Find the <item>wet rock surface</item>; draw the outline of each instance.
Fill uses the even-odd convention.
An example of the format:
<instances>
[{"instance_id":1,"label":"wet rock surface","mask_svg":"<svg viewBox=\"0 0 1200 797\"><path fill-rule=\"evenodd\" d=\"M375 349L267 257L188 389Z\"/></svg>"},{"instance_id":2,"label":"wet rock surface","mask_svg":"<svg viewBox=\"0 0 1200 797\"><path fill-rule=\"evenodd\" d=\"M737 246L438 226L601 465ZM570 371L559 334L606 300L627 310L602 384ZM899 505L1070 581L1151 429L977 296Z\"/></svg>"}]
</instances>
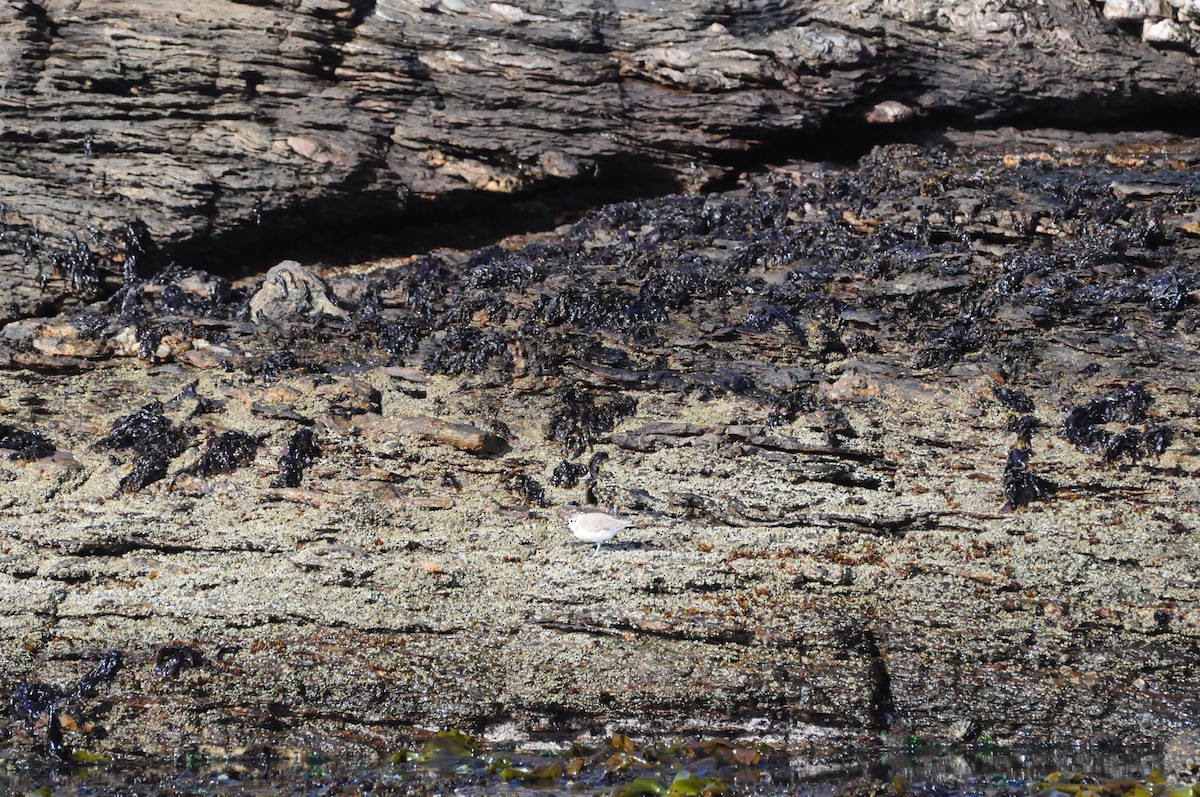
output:
<instances>
[{"instance_id":1,"label":"wet rock surface","mask_svg":"<svg viewBox=\"0 0 1200 797\"><path fill-rule=\"evenodd\" d=\"M899 794L974 794L983 797L1018 797L1055 791L1098 797L1136 797L1145 793L1191 793L1190 777L1161 775L1161 756L1144 749L1101 752L1057 749L1010 751L985 747L950 749L920 745L892 758L862 755L828 759L758 743L709 738L691 741L679 738L642 739L616 734L599 741L544 746L534 752L491 745L458 731L441 731L418 744L392 751L371 763L344 761L314 752L284 756L258 747L231 758L216 759L194 752L171 764L142 759L112 761L90 753L76 768L50 767L25 759L9 760L10 767L0 777L0 785L15 793L71 791L100 797L115 795L277 794L467 795L606 794L616 797L677 797L749 794L808 795L815 797L867 797L889 791Z\"/></svg>"},{"instance_id":2,"label":"wet rock surface","mask_svg":"<svg viewBox=\"0 0 1200 797\"><path fill-rule=\"evenodd\" d=\"M552 233L319 273L345 314L299 314L282 323L255 323L250 305L265 277L231 284L180 266L145 281L131 276L110 299L56 317L21 323L0 337L0 400L13 440L54 443L2 461L4 542L0 562L0 689L74 682L109 650L122 650L124 665L89 701L88 718L101 733L67 732L66 745L150 751L259 744L351 754L395 747L396 736L453 725L499 739L612 730L756 734L792 744L843 745L913 736L954 741L1161 741L1197 716L1195 374L1198 283L1196 154L1188 141L1159 136L1110 138L1012 132L964 137L941 148L883 147L852 168L800 163L747 179L733 192L612 204ZM599 552L574 540L557 510L577 505L634 520Z\"/></svg>"}]
</instances>

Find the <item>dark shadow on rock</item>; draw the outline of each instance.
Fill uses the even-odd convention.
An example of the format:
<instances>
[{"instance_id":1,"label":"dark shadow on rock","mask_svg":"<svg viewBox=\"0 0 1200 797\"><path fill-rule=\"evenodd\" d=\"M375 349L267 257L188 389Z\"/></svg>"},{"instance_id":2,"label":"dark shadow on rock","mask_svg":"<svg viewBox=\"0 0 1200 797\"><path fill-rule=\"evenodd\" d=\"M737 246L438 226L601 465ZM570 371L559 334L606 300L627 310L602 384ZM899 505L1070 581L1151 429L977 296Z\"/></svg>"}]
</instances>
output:
<instances>
[{"instance_id":1,"label":"dark shadow on rock","mask_svg":"<svg viewBox=\"0 0 1200 797\"><path fill-rule=\"evenodd\" d=\"M548 231L581 218L586 212L609 203L662 196L681 190L673 172L637 159L602 164L595 175L553 181L522 193L504 194L468 189L431 199L366 190L304 203L291 209L264 211L257 218L228 233L206 239L188 241L163 249L169 259L231 279L260 274L282 260L293 259L307 265L344 265L380 259L405 257L440 248L476 249L514 235Z\"/></svg>"}]
</instances>

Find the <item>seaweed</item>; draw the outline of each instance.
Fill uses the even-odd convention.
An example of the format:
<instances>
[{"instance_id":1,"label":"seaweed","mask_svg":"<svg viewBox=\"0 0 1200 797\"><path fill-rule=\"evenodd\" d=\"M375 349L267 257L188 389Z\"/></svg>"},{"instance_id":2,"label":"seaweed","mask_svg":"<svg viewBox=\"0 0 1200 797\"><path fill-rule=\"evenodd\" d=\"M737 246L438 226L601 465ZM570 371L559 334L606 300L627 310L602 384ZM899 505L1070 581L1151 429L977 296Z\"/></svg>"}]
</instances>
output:
<instances>
[{"instance_id":1,"label":"seaweed","mask_svg":"<svg viewBox=\"0 0 1200 797\"><path fill-rule=\"evenodd\" d=\"M600 468L609 458L609 454L602 451L596 451L589 460L587 467L587 479L589 483L594 483L599 479Z\"/></svg>"},{"instance_id":2,"label":"seaweed","mask_svg":"<svg viewBox=\"0 0 1200 797\"><path fill-rule=\"evenodd\" d=\"M1142 385L1135 383L1091 400L1080 407L1072 409L1064 423L1064 428L1077 429L1084 426L1090 426L1120 420L1129 423L1136 423L1145 420L1146 414L1153 400ZM1065 432L1065 436L1074 442L1070 434Z\"/></svg>"},{"instance_id":3,"label":"seaweed","mask_svg":"<svg viewBox=\"0 0 1200 797\"><path fill-rule=\"evenodd\" d=\"M586 482L588 487L589 503L595 503L592 493L599 478L600 467L609 457L607 453L598 450L592 456L586 466L563 459L555 468L552 474L550 483L555 487L572 488L578 485L580 480L586 477Z\"/></svg>"},{"instance_id":4,"label":"seaweed","mask_svg":"<svg viewBox=\"0 0 1200 797\"><path fill-rule=\"evenodd\" d=\"M617 395L598 402L596 397L573 386L562 389L557 396L558 406L550 412L547 439L559 442L564 458L573 459L592 447L602 435L612 431L620 420L636 412L637 400L629 396Z\"/></svg>"},{"instance_id":5,"label":"seaweed","mask_svg":"<svg viewBox=\"0 0 1200 797\"><path fill-rule=\"evenodd\" d=\"M251 374L269 382L277 381L286 371L305 369L306 367L293 351L286 349L282 349L266 356L248 370Z\"/></svg>"},{"instance_id":6,"label":"seaweed","mask_svg":"<svg viewBox=\"0 0 1200 797\"><path fill-rule=\"evenodd\" d=\"M405 306L411 315L426 324L431 323L441 301L447 294L454 279L455 274L441 258L433 255L425 255L409 266L407 278L401 277L391 288L403 287L405 298Z\"/></svg>"},{"instance_id":7,"label":"seaweed","mask_svg":"<svg viewBox=\"0 0 1200 797\"><path fill-rule=\"evenodd\" d=\"M701 258L691 253L686 252L681 254L678 266L652 268L639 284L638 300L652 311L653 315L666 319L668 310L679 310L689 307L695 300L708 298L723 294L730 288L731 281L723 275L713 273L712 267Z\"/></svg>"},{"instance_id":8,"label":"seaweed","mask_svg":"<svg viewBox=\"0 0 1200 797\"><path fill-rule=\"evenodd\" d=\"M599 480L601 466L609 459L609 455L605 452L601 451L596 451L589 460L587 467L586 492L586 503L591 504L598 504L596 490Z\"/></svg>"},{"instance_id":9,"label":"seaweed","mask_svg":"<svg viewBox=\"0 0 1200 797\"><path fill-rule=\"evenodd\" d=\"M152 245L146 225L139 220L126 223L106 232L93 225L84 227L86 242L77 230L64 237L48 242L42 233L27 233L22 240L22 255L25 262L39 262L41 284L45 287L52 272L64 281L67 292L85 300L93 300L100 296L104 287L104 267L120 266L123 284L135 283L139 259L151 253ZM49 274L44 268L49 265Z\"/></svg>"},{"instance_id":10,"label":"seaweed","mask_svg":"<svg viewBox=\"0 0 1200 797\"><path fill-rule=\"evenodd\" d=\"M1192 306L1199 279L1184 268L1159 264L1152 247L1163 239L1153 216L1114 200L1104 171L1061 172L1037 168L997 169L986 157L953 155L906 147L883 147L857 168L755 178L743 191L705 197L672 196L616 204L595 210L548 242L531 243L515 251L492 245L466 255L422 256L389 273L346 286L345 299L358 307L339 333L368 352L451 376L483 374L500 383L517 376L560 376L575 364L621 369L607 382L657 391L694 391L704 397L734 390L773 403L772 392L743 375L735 382L717 360L762 359L778 365L808 358L820 364L876 348L889 358L897 331L906 338L920 366L943 369L979 351L995 355L1009 374L1027 373L1037 365L1038 337L1021 337L1028 322L1049 327L1075 315L1107 333L1120 322L1133 329L1151 311L1156 324L1169 325ZM1064 232L1050 249L996 254L991 229L1037 216L1050 216ZM980 224L973 217L1031 204L1031 211ZM261 372L270 380L299 362L282 360ZM294 351L330 332L305 328ZM173 304L174 288L168 284L157 292L160 304ZM783 407L770 422L784 422L794 413ZM841 317L851 296L854 318Z\"/></svg>"},{"instance_id":11,"label":"seaweed","mask_svg":"<svg viewBox=\"0 0 1200 797\"><path fill-rule=\"evenodd\" d=\"M136 412L120 417L96 446L112 450L132 449L138 454L133 461L131 471L118 483L118 493L134 493L166 476L170 462L186 448L188 440L195 430L189 426L176 426L163 413L163 403L154 400Z\"/></svg>"},{"instance_id":12,"label":"seaweed","mask_svg":"<svg viewBox=\"0 0 1200 797\"><path fill-rule=\"evenodd\" d=\"M1101 457L1106 462L1114 462L1123 457L1135 462L1151 456L1159 456L1165 452L1172 438L1172 431L1167 427L1156 425L1150 425L1141 430L1127 429L1111 435L1101 443Z\"/></svg>"},{"instance_id":13,"label":"seaweed","mask_svg":"<svg viewBox=\"0 0 1200 797\"><path fill-rule=\"evenodd\" d=\"M293 433L279 461L280 474L273 484L277 487L297 488L302 482L304 473L321 453L312 429L302 428Z\"/></svg>"},{"instance_id":14,"label":"seaweed","mask_svg":"<svg viewBox=\"0 0 1200 797\"><path fill-rule=\"evenodd\" d=\"M1040 423L1036 417L1030 414L1014 415L1007 420L1006 429L1016 435L1015 445L1008 450L1003 473L1003 489L1006 500L1003 509L1008 512L1025 507L1034 501L1047 501L1057 488L1053 482L1035 474L1030 468L1033 436L1040 427ZM995 388L995 395L1008 409L1029 413L1033 408L1033 402L1028 396L1020 392L1003 388Z\"/></svg>"},{"instance_id":15,"label":"seaweed","mask_svg":"<svg viewBox=\"0 0 1200 797\"><path fill-rule=\"evenodd\" d=\"M465 281L466 287L472 290L481 290L492 291L502 288L522 288L530 284L543 281L548 274L548 270L544 264L538 263L528 256L531 252L527 250L514 256L499 246L489 246L477 251L467 263L468 271Z\"/></svg>"},{"instance_id":16,"label":"seaweed","mask_svg":"<svg viewBox=\"0 0 1200 797\"><path fill-rule=\"evenodd\" d=\"M9 712L14 721L21 722L27 733L33 733L39 721L46 720L46 751L49 756L65 764L72 761L72 750L65 744L63 714L76 718L81 715L84 704L96 695L98 685L112 679L123 663L123 655L117 651L111 651L103 656L70 690L62 690L52 685L40 682L30 682L19 685L9 697Z\"/></svg>"},{"instance_id":17,"label":"seaweed","mask_svg":"<svg viewBox=\"0 0 1200 797\"><path fill-rule=\"evenodd\" d=\"M17 459L30 461L49 456L55 453L56 447L38 431L27 431L8 424L0 424L0 451L4 452L3 457L7 459Z\"/></svg>"},{"instance_id":18,"label":"seaweed","mask_svg":"<svg viewBox=\"0 0 1200 797\"><path fill-rule=\"evenodd\" d=\"M782 426L791 423L800 412L810 412L818 408L818 404L810 390L791 390L776 397L772 408L765 421L768 427Z\"/></svg>"},{"instance_id":19,"label":"seaweed","mask_svg":"<svg viewBox=\"0 0 1200 797\"><path fill-rule=\"evenodd\" d=\"M581 478L588 474L589 470L586 466L563 459L555 468L550 479L550 484L555 487L570 488L577 486Z\"/></svg>"},{"instance_id":20,"label":"seaweed","mask_svg":"<svg viewBox=\"0 0 1200 797\"><path fill-rule=\"evenodd\" d=\"M831 449L840 448L844 439L856 439L859 435L842 409L838 408L831 408L825 410L822 416L823 437L826 446Z\"/></svg>"},{"instance_id":21,"label":"seaweed","mask_svg":"<svg viewBox=\"0 0 1200 797\"><path fill-rule=\"evenodd\" d=\"M753 334L759 334L767 331L776 324L780 324L791 332L797 340L802 342L806 340L807 336L803 325L787 311L777 306L769 305L759 305L748 311L742 321L740 330Z\"/></svg>"},{"instance_id":22,"label":"seaweed","mask_svg":"<svg viewBox=\"0 0 1200 797\"><path fill-rule=\"evenodd\" d=\"M479 374L486 370L493 362L505 373L512 373L513 363L506 336L498 332L485 332L474 326L462 326L448 331L442 339L436 351L427 358L423 368L428 372L436 374L459 375L466 373Z\"/></svg>"},{"instance_id":23,"label":"seaweed","mask_svg":"<svg viewBox=\"0 0 1200 797\"><path fill-rule=\"evenodd\" d=\"M198 389L199 381L195 380L182 388L177 395L165 403L164 408L177 409L189 401L195 402L189 414L190 417L217 412L221 409L222 405L219 401L199 394Z\"/></svg>"},{"instance_id":24,"label":"seaweed","mask_svg":"<svg viewBox=\"0 0 1200 797\"><path fill-rule=\"evenodd\" d=\"M993 339L995 333L991 319L995 308L993 303L987 301L966 302L958 317L927 340L916 358L915 363L918 367L938 367L943 368L961 360L967 354L981 350Z\"/></svg>"},{"instance_id":25,"label":"seaweed","mask_svg":"<svg viewBox=\"0 0 1200 797\"><path fill-rule=\"evenodd\" d=\"M232 307L241 296L234 290L227 279L199 269L188 269L172 263L147 282L147 290L152 297L157 292L157 308L160 313L212 317L229 317L237 313Z\"/></svg>"},{"instance_id":26,"label":"seaweed","mask_svg":"<svg viewBox=\"0 0 1200 797\"><path fill-rule=\"evenodd\" d=\"M435 326L439 328L447 328L457 325L468 325L478 320L485 321L489 324L502 324L507 321L513 310L512 303L491 292L464 293L436 319Z\"/></svg>"},{"instance_id":27,"label":"seaweed","mask_svg":"<svg viewBox=\"0 0 1200 797\"><path fill-rule=\"evenodd\" d=\"M172 398L164 403L164 408L178 409L184 402L191 400L200 400L200 396L198 391L199 385L199 380L193 380L186 385Z\"/></svg>"},{"instance_id":28,"label":"seaweed","mask_svg":"<svg viewBox=\"0 0 1200 797\"><path fill-rule=\"evenodd\" d=\"M122 416L115 421L103 439L98 443L98 447L114 450L131 449L141 453L158 446L158 440L172 432L173 423L163 414L164 406L160 401L154 401L145 405L136 412Z\"/></svg>"},{"instance_id":29,"label":"seaweed","mask_svg":"<svg viewBox=\"0 0 1200 797\"><path fill-rule=\"evenodd\" d=\"M101 282L100 273L100 260L88 245L81 240L77 233L72 233L70 239L63 239L64 248L50 250L49 258L53 271L65 280L69 292L86 299L92 299L98 295Z\"/></svg>"},{"instance_id":30,"label":"seaweed","mask_svg":"<svg viewBox=\"0 0 1200 797\"><path fill-rule=\"evenodd\" d=\"M1031 451L1025 448L1011 448L1008 453L1003 475L1003 483L1006 500L1004 510L1010 511L1024 507L1034 501L1046 501L1057 488L1052 482L1031 472L1029 468L1029 462L1032 455Z\"/></svg>"},{"instance_id":31,"label":"seaweed","mask_svg":"<svg viewBox=\"0 0 1200 797\"><path fill-rule=\"evenodd\" d=\"M134 458L130 472L119 481L117 493L131 493L140 491L141 489L166 477L170 463L176 454L170 453L170 449L151 449Z\"/></svg>"},{"instance_id":32,"label":"seaweed","mask_svg":"<svg viewBox=\"0 0 1200 797\"><path fill-rule=\"evenodd\" d=\"M47 750L53 757L59 757L63 748L62 728L58 722L56 705L61 697L60 691L52 685L41 682L27 682L17 686L9 696L9 714L13 720L22 723L26 733L32 734L35 730L37 722L44 717L48 720Z\"/></svg>"},{"instance_id":33,"label":"seaweed","mask_svg":"<svg viewBox=\"0 0 1200 797\"><path fill-rule=\"evenodd\" d=\"M540 483L526 474L517 472L506 475L502 481L503 486L517 497L522 504L541 507L548 507L549 503L545 496L544 489Z\"/></svg>"},{"instance_id":34,"label":"seaweed","mask_svg":"<svg viewBox=\"0 0 1200 797\"><path fill-rule=\"evenodd\" d=\"M235 430L222 433L212 440L201 458L192 469L192 472L204 477L225 473L231 473L243 466L253 462L260 440L242 431Z\"/></svg>"},{"instance_id":35,"label":"seaweed","mask_svg":"<svg viewBox=\"0 0 1200 797\"><path fill-rule=\"evenodd\" d=\"M1068 411L1060 427L1059 434L1085 453L1097 454L1106 462L1114 462L1124 457L1135 463L1149 456L1158 456L1165 452L1172 438L1171 428L1160 424L1147 422L1147 414L1153 399L1141 384L1135 383L1093 399ZM1115 422L1125 423L1127 427L1115 432L1104 426ZM1134 424L1143 424L1141 429L1133 428Z\"/></svg>"},{"instance_id":36,"label":"seaweed","mask_svg":"<svg viewBox=\"0 0 1200 797\"><path fill-rule=\"evenodd\" d=\"M401 317L383 325L379 326L376 336L377 346L394 358L396 358L416 352L423 337L421 327L415 318L407 317Z\"/></svg>"},{"instance_id":37,"label":"seaweed","mask_svg":"<svg viewBox=\"0 0 1200 797\"><path fill-rule=\"evenodd\" d=\"M626 333L635 340L644 342L654 340L660 324L667 320L666 308L623 289L599 284L582 282L568 285L558 292L540 294L533 302L528 314L530 318L545 328L565 326L589 332L606 331Z\"/></svg>"},{"instance_id":38,"label":"seaweed","mask_svg":"<svg viewBox=\"0 0 1200 797\"><path fill-rule=\"evenodd\" d=\"M146 323L138 327L136 335L138 354L142 359L151 360L159 359L156 352L163 338L175 334L185 337L193 337L192 324L188 321L173 320L169 320Z\"/></svg>"},{"instance_id":39,"label":"seaweed","mask_svg":"<svg viewBox=\"0 0 1200 797\"><path fill-rule=\"evenodd\" d=\"M1002 406L1016 413L1032 413L1034 409L1034 403L1027 393L1018 390L1002 387L995 387L993 393Z\"/></svg>"},{"instance_id":40,"label":"seaweed","mask_svg":"<svg viewBox=\"0 0 1200 797\"><path fill-rule=\"evenodd\" d=\"M1037 418L1031 415L1014 416L1009 419L1007 426L1008 431L1015 433L1017 437L1016 447L1022 449L1030 449L1034 432L1041 426Z\"/></svg>"},{"instance_id":41,"label":"seaweed","mask_svg":"<svg viewBox=\"0 0 1200 797\"><path fill-rule=\"evenodd\" d=\"M149 280L137 278L141 257L149 254L147 233L138 233L130 224L118 243L110 243L104 250L105 257L122 264L122 284L107 300L82 310L74 316L73 323L83 334L92 337L126 326L135 326L138 332L139 355L149 359L163 337L168 334L194 335L196 319L229 319L237 315L238 302L245 298L224 279L201 270L183 268L173 262Z\"/></svg>"},{"instance_id":42,"label":"seaweed","mask_svg":"<svg viewBox=\"0 0 1200 797\"><path fill-rule=\"evenodd\" d=\"M1165 453L1172 440L1173 434L1171 428L1157 424L1150 424L1142 431L1139 441L1139 452L1142 457L1153 456L1160 456Z\"/></svg>"},{"instance_id":43,"label":"seaweed","mask_svg":"<svg viewBox=\"0 0 1200 797\"><path fill-rule=\"evenodd\" d=\"M202 667L204 660L202 654L191 647L186 645L161 646L155 653L155 673L164 678L174 678L183 670Z\"/></svg>"},{"instance_id":44,"label":"seaweed","mask_svg":"<svg viewBox=\"0 0 1200 797\"><path fill-rule=\"evenodd\" d=\"M234 310L242 295L221 279L172 264L148 281L137 279L146 262L133 233L109 246L78 235L97 262L77 250L79 288L92 264L124 257L125 273L119 301L121 323L135 323L142 354L151 356L168 333L201 334L248 354L248 372L269 381L340 361L370 368L385 359L452 376L484 375L489 384L521 379L522 396L559 389L547 408L545 437L560 446L562 460L548 477L554 487L595 486L598 474L577 462L638 407L631 390L705 398L734 393L758 402L769 426L791 423L801 412L823 411L818 430L832 449L856 434L849 422L798 380L776 376L785 366L838 375L837 359L878 349L880 362L913 356L920 367L947 368L967 357L999 366L1010 385L1032 383L1051 327L1069 322L1068 340L1080 335L1117 351L1148 326L1196 328L1200 275L1168 259L1155 205L1113 197L1113 171L1101 159L1070 170L1035 164L998 168L993 153L951 153L891 145L875 150L855 168L830 168L754 178L746 188L725 195L660 197L599 207L553 237L513 250L494 245L469 253L418 257L387 273L339 282L337 296L356 308L341 327L325 322L293 325L294 338L265 337ZM1149 419L1139 388L1093 400L1066 413L1061 430L1066 439L1109 463L1162 454L1171 443L1172 429ZM109 446L139 451L124 488L134 490L166 474L179 432L166 418L149 412L128 435L110 431ZM1024 483L1037 422L1032 398L1020 389L996 387L995 400L1014 415L1008 427L1016 436L1009 489L1019 498L1037 494L1038 482ZM280 463L279 485L298 485L317 452L314 439L293 437ZM114 320L95 312L72 320L81 334L114 335ZM51 244L29 238L27 248L45 262ZM160 445L118 443L129 436L157 438ZM228 322L188 325L187 317L200 315ZM348 416L362 411L344 401L331 412ZM1033 234L1043 219L1055 228L1052 236ZM1190 198L1168 200L1194 211L1194 188Z\"/></svg>"}]
</instances>

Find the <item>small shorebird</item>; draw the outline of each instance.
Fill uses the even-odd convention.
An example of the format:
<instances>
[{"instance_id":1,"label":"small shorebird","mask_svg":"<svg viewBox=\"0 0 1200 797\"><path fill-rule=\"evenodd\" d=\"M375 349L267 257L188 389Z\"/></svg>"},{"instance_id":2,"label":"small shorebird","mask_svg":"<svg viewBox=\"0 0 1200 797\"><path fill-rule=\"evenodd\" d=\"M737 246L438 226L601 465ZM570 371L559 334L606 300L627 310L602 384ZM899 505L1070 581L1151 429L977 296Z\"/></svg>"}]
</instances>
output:
<instances>
[{"instance_id":1,"label":"small shorebird","mask_svg":"<svg viewBox=\"0 0 1200 797\"><path fill-rule=\"evenodd\" d=\"M574 536L579 540L590 543L596 543L596 552L598 553L602 544L612 539L620 531L633 525L631 520L614 516L605 512L592 511L590 512L580 512L569 516L568 526Z\"/></svg>"}]
</instances>

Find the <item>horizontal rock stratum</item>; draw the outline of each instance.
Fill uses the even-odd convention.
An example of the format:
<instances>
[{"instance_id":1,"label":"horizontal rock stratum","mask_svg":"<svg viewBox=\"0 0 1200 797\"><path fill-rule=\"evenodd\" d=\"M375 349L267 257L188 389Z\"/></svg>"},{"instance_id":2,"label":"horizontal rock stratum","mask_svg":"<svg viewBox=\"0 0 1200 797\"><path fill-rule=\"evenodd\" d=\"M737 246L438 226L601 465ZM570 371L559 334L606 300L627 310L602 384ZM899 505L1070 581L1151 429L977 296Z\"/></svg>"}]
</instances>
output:
<instances>
[{"instance_id":1,"label":"horizontal rock stratum","mask_svg":"<svg viewBox=\"0 0 1200 797\"><path fill-rule=\"evenodd\" d=\"M833 2L501 3L484 0L310 0L246 3L203 0L181 3L48 0L0 7L0 318L15 319L110 293L128 272L152 274L174 261L247 274L246 256L264 268L284 258L262 254L316 228L346 243L363 219L401 236L474 193L510 193L551 184L608 182L632 197L665 180L694 187L766 158L807 157L805 147L895 125L979 127L1012 122L1074 126L1130 118L1141 127L1154 111L1176 124L1194 115L1198 86L1194 13L1188 3L1071 2L1067 0L945 3L919 0Z\"/></svg>"}]
</instances>

